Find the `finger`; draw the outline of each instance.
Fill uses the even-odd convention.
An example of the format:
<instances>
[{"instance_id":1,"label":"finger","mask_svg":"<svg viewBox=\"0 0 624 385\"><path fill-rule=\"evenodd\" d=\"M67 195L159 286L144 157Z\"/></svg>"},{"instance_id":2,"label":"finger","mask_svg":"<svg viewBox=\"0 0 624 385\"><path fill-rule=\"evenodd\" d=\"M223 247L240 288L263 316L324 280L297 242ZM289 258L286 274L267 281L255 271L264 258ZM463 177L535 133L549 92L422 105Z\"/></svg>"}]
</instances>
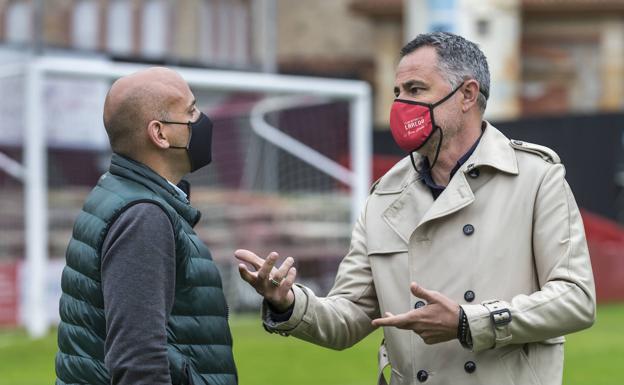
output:
<instances>
[{"instance_id":1,"label":"finger","mask_svg":"<svg viewBox=\"0 0 624 385\"><path fill-rule=\"evenodd\" d=\"M412 293L415 297L421 298L425 300L429 303L433 303L438 301L437 300L436 293L432 292L433 291L428 290L414 282L412 282L410 286L410 289Z\"/></svg>"},{"instance_id":2,"label":"finger","mask_svg":"<svg viewBox=\"0 0 624 385\"><path fill-rule=\"evenodd\" d=\"M243 262L249 263L251 265L257 270L259 270L263 264L264 260L254 253L248 250L242 249L237 249L234 254L236 258Z\"/></svg>"},{"instance_id":3,"label":"finger","mask_svg":"<svg viewBox=\"0 0 624 385\"><path fill-rule=\"evenodd\" d=\"M289 290L290 291L294 283L296 276L296 268L292 267L288 272L285 278L280 287L280 293L284 296L288 295L287 294Z\"/></svg>"},{"instance_id":4,"label":"finger","mask_svg":"<svg viewBox=\"0 0 624 385\"><path fill-rule=\"evenodd\" d=\"M377 327L390 326L395 327L399 327L399 325L403 325L394 317L386 317L384 318L379 318L372 321L373 326Z\"/></svg>"},{"instance_id":5,"label":"finger","mask_svg":"<svg viewBox=\"0 0 624 385\"><path fill-rule=\"evenodd\" d=\"M247 267L243 264L239 264L238 267L239 273L242 279L244 280L253 286L255 284L256 280L256 276L247 269Z\"/></svg>"},{"instance_id":6,"label":"finger","mask_svg":"<svg viewBox=\"0 0 624 385\"><path fill-rule=\"evenodd\" d=\"M278 253L274 252L271 252L266 259L258 271L257 277L261 280L266 281L269 279L269 275L273 268L275 263L279 257Z\"/></svg>"},{"instance_id":7,"label":"finger","mask_svg":"<svg viewBox=\"0 0 624 385\"><path fill-rule=\"evenodd\" d=\"M294 264L294 260L292 257L288 257L282 264L279 269L275 272L273 273L273 277L276 281L280 282L285 278L293 264Z\"/></svg>"},{"instance_id":8,"label":"finger","mask_svg":"<svg viewBox=\"0 0 624 385\"><path fill-rule=\"evenodd\" d=\"M373 326L392 326L401 328L405 328L405 326L408 322L408 318L407 313L403 313L398 315L388 316L384 318L379 318L372 321Z\"/></svg>"}]
</instances>

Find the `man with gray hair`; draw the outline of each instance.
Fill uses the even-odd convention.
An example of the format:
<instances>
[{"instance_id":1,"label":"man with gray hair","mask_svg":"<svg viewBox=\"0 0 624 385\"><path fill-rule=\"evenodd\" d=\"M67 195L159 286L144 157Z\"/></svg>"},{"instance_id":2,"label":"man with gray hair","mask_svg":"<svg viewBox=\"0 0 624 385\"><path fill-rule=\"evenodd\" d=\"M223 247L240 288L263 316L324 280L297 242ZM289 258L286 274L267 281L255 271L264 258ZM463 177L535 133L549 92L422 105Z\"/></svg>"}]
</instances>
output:
<instances>
[{"instance_id":1,"label":"man with gray hair","mask_svg":"<svg viewBox=\"0 0 624 385\"><path fill-rule=\"evenodd\" d=\"M273 252L264 260L248 250L236 251L241 276L264 297L263 320L266 330L284 335L291 335L329 348L345 349L381 326L385 332L379 355L379 383L384 385L383 367L392 365L390 384L412 384L428 382L438 384L562 384L564 335L591 326L595 318L595 288L583 226L576 202L564 177L565 171L556 153L546 147L509 139L482 118L489 95L489 72L485 56L474 43L454 34L438 32L418 36L402 49L395 79L395 100L391 110L390 127L396 143L409 154L375 183L353 232L350 250L340 265L334 286L326 297L318 298L309 288L294 284L296 273L291 256L277 268L278 253Z\"/></svg>"}]
</instances>

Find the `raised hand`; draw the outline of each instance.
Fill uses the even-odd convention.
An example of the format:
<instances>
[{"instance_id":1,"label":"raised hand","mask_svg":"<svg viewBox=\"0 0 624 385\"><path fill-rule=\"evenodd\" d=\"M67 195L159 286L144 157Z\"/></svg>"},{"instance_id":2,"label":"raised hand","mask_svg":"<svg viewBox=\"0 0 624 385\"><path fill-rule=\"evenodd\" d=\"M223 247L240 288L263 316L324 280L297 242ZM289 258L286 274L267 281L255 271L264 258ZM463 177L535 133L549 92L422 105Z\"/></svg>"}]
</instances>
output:
<instances>
[{"instance_id":1,"label":"raised hand","mask_svg":"<svg viewBox=\"0 0 624 385\"><path fill-rule=\"evenodd\" d=\"M235 257L243 263L238 265L240 276L247 282L277 310L282 311L287 310L294 301L294 295L291 289L296 277L296 270L293 266L294 262L294 258L288 257L279 268L275 268L275 264L280 255L276 252L271 252L265 260L249 250L240 249L235 251ZM255 271L249 270L248 265L252 266Z\"/></svg>"},{"instance_id":2,"label":"raised hand","mask_svg":"<svg viewBox=\"0 0 624 385\"><path fill-rule=\"evenodd\" d=\"M421 298L427 301L427 305L418 309L411 310L405 313L395 315L389 312L385 312L385 317L376 319L372 321L374 326L391 326L403 329L412 330L422 338L426 344L435 344L451 340L457 337L457 331L459 319L459 304L438 292L428 290L419 286L415 283L411 283L410 289L414 296Z\"/></svg>"}]
</instances>

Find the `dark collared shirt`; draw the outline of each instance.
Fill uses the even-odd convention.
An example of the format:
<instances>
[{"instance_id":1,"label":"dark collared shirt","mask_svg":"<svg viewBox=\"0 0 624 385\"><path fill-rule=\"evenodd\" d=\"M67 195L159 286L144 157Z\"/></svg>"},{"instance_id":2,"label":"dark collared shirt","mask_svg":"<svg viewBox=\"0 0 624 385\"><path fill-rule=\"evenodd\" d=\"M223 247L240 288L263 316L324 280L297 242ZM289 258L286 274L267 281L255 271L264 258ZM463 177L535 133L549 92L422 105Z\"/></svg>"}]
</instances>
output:
<instances>
[{"instance_id":1,"label":"dark collared shirt","mask_svg":"<svg viewBox=\"0 0 624 385\"><path fill-rule=\"evenodd\" d=\"M434 200L445 190L445 186L441 186L435 183L432 177L428 159L426 156L423 161L423 166L424 170L422 173L422 177L421 181L429 188L433 196ZM455 166L451 171L449 178L449 182L455 174L459 169L468 159L473 153L479 143L484 131L483 128L481 135L476 141L473 145L463 156L459 158Z\"/></svg>"}]
</instances>

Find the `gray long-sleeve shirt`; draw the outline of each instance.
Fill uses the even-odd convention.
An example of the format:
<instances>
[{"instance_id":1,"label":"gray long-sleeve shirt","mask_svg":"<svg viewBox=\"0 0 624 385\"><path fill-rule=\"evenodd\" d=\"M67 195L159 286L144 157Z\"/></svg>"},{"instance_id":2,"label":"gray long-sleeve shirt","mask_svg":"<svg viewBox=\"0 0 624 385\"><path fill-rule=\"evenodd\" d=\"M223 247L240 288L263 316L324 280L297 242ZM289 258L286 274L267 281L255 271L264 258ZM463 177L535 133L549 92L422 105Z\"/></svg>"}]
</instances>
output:
<instances>
[{"instance_id":1,"label":"gray long-sleeve shirt","mask_svg":"<svg viewBox=\"0 0 624 385\"><path fill-rule=\"evenodd\" d=\"M167 354L167 343L166 324L173 305L175 282L175 244L173 226L163 209L153 203L139 203L129 208L119 216L112 225L104 241L102 249L102 285L106 323L105 364L111 376L111 383L115 385L137 384L141 383L157 385L171 384Z\"/></svg>"}]
</instances>

